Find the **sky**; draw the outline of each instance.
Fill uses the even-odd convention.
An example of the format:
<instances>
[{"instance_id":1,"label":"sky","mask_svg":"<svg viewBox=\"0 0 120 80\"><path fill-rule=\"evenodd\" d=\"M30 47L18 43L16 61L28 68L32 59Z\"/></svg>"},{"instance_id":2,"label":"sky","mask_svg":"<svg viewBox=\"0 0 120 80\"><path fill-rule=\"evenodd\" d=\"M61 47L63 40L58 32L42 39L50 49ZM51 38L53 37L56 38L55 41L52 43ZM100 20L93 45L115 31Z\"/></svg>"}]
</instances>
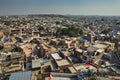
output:
<instances>
[{"instance_id":1,"label":"sky","mask_svg":"<svg viewBox=\"0 0 120 80\"><path fill-rule=\"evenodd\" d=\"M20 15L37 14L60 14L67 15L65 14L74 15L120 15L120 0L0 0L0 15Z\"/></svg>"}]
</instances>

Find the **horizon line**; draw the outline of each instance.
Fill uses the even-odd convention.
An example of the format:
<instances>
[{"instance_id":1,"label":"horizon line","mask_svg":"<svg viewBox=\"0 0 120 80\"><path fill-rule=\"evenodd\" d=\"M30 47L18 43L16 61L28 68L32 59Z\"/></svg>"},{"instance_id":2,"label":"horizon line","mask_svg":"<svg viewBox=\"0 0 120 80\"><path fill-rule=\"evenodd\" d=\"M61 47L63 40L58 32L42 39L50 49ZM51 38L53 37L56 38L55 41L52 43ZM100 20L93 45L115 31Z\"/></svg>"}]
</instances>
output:
<instances>
[{"instance_id":1,"label":"horizon line","mask_svg":"<svg viewBox=\"0 0 120 80\"><path fill-rule=\"evenodd\" d=\"M0 15L1 16L23 16L36 15L57 15L70 16L120 16L120 15L106 15L100 14L102 15L98 14L50 14L52 13L45 14L47 13L43 14L39 13L41 14L12 14L4 15Z\"/></svg>"}]
</instances>

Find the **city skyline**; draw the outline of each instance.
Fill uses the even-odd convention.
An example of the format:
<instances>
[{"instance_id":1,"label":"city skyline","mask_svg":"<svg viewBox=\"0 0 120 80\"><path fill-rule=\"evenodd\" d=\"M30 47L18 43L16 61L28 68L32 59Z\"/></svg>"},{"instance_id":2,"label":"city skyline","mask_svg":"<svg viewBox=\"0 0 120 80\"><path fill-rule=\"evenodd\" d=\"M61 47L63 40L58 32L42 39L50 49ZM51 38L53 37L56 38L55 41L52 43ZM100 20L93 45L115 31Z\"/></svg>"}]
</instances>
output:
<instances>
[{"instance_id":1,"label":"city skyline","mask_svg":"<svg viewBox=\"0 0 120 80\"><path fill-rule=\"evenodd\" d=\"M20 15L37 14L60 14L64 15L68 14L73 15L120 15L120 0L90 0L92 1L88 0L18 0L20 1L16 0L0 0L0 15Z\"/></svg>"}]
</instances>

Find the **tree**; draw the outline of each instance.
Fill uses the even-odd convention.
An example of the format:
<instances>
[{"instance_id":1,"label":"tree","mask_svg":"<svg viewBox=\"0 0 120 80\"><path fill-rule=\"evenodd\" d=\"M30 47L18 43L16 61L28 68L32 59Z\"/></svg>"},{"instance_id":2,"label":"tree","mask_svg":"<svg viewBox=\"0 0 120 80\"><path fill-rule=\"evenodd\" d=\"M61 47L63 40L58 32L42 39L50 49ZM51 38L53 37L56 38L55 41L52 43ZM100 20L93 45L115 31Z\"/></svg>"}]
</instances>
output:
<instances>
[{"instance_id":1,"label":"tree","mask_svg":"<svg viewBox=\"0 0 120 80\"><path fill-rule=\"evenodd\" d=\"M61 23L58 21L55 22L57 26L58 25Z\"/></svg>"},{"instance_id":2,"label":"tree","mask_svg":"<svg viewBox=\"0 0 120 80\"><path fill-rule=\"evenodd\" d=\"M82 35L83 34L83 30L81 29L79 29L79 34Z\"/></svg>"},{"instance_id":3,"label":"tree","mask_svg":"<svg viewBox=\"0 0 120 80\"><path fill-rule=\"evenodd\" d=\"M39 25L37 26L39 31L44 30L44 27L43 27Z\"/></svg>"},{"instance_id":4,"label":"tree","mask_svg":"<svg viewBox=\"0 0 120 80\"><path fill-rule=\"evenodd\" d=\"M67 28L59 28L57 29L57 33L60 33L60 35L67 35L71 37L78 36L78 35L82 35L83 34L83 30L79 28L73 27L69 27Z\"/></svg>"},{"instance_id":5,"label":"tree","mask_svg":"<svg viewBox=\"0 0 120 80\"><path fill-rule=\"evenodd\" d=\"M116 25L120 25L120 22L116 22Z\"/></svg>"},{"instance_id":6,"label":"tree","mask_svg":"<svg viewBox=\"0 0 120 80\"><path fill-rule=\"evenodd\" d=\"M105 30L107 29L104 30L100 33L104 34L108 34L109 32L109 30Z\"/></svg>"},{"instance_id":7,"label":"tree","mask_svg":"<svg viewBox=\"0 0 120 80\"><path fill-rule=\"evenodd\" d=\"M68 35L71 37L76 36L76 33L72 31L69 31Z\"/></svg>"},{"instance_id":8,"label":"tree","mask_svg":"<svg viewBox=\"0 0 120 80\"><path fill-rule=\"evenodd\" d=\"M8 26L12 24L11 23L10 21L5 21L4 24Z\"/></svg>"}]
</instances>

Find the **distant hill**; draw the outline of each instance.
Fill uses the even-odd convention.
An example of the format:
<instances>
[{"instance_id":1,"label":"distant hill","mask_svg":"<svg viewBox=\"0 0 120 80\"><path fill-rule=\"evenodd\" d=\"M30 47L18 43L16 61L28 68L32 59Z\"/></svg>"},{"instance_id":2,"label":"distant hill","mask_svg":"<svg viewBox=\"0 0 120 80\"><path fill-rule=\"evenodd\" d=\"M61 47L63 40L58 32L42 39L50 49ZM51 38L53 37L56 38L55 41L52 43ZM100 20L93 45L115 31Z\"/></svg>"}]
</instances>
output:
<instances>
[{"instance_id":1,"label":"distant hill","mask_svg":"<svg viewBox=\"0 0 120 80\"><path fill-rule=\"evenodd\" d=\"M49 14L31 14L27 16L30 17L66 17L67 19L67 16L61 15Z\"/></svg>"}]
</instances>

